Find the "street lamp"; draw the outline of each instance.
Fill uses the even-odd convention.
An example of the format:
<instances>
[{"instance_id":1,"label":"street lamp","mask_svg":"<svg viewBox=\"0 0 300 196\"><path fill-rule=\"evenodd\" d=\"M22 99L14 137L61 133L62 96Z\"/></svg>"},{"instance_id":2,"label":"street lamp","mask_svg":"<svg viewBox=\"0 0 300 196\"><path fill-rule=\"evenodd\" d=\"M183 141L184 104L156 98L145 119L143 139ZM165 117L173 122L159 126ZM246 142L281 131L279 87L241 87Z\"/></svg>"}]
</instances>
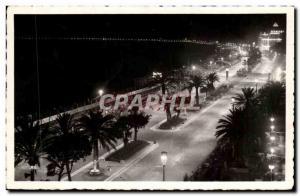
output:
<instances>
[{"instance_id":1,"label":"street lamp","mask_svg":"<svg viewBox=\"0 0 300 196\"><path fill-rule=\"evenodd\" d=\"M91 169L89 173L90 173L90 175L94 176L95 175L99 175L100 174L100 170L98 169L97 168L97 160L93 160L93 169Z\"/></svg>"},{"instance_id":2,"label":"street lamp","mask_svg":"<svg viewBox=\"0 0 300 196\"><path fill-rule=\"evenodd\" d=\"M270 139L273 143L276 139L275 136L271 136Z\"/></svg>"},{"instance_id":3,"label":"street lamp","mask_svg":"<svg viewBox=\"0 0 300 196\"><path fill-rule=\"evenodd\" d=\"M273 124L273 121L276 119L273 117L271 117L270 120Z\"/></svg>"},{"instance_id":4,"label":"street lamp","mask_svg":"<svg viewBox=\"0 0 300 196\"><path fill-rule=\"evenodd\" d=\"M229 74L229 70L230 69L226 68L226 80L228 80Z\"/></svg>"},{"instance_id":5,"label":"street lamp","mask_svg":"<svg viewBox=\"0 0 300 196\"><path fill-rule=\"evenodd\" d=\"M271 178L270 176L272 182L273 180L273 171L275 167L275 166L271 164L267 167L269 167L271 175L270 174Z\"/></svg>"},{"instance_id":6,"label":"street lamp","mask_svg":"<svg viewBox=\"0 0 300 196\"><path fill-rule=\"evenodd\" d=\"M270 148L271 155L273 155L275 151L275 149L274 148Z\"/></svg>"},{"instance_id":7,"label":"street lamp","mask_svg":"<svg viewBox=\"0 0 300 196\"><path fill-rule=\"evenodd\" d=\"M99 88L98 93L100 97L103 95L104 91L101 89L100 90Z\"/></svg>"},{"instance_id":8,"label":"street lamp","mask_svg":"<svg viewBox=\"0 0 300 196\"><path fill-rule=\"evenodd\" d=\"M273 125L270 126L270 127L272 131L274 130L275 126Z\"/></svg>"},{"instance_id":9,"label":"street lamp","mask_svg":"<svg viewBox=\"0 0 300 196\"><path fill-rule=\"evenodd\" d=\"M256 92L257 94L257 89L258 81L259 80L255 79Z\"/></svg>"},{"instance_id":10,"label":"street lamp","mask_svg":"<svg viewBox=\"0 0 300 196\"><path fill-rule=\"evenodd\" d=\"M196 68L197 67L193 65L192 68L192 70L195 70Z\"/></svg>"},{"instance_id":11,"label":"street lamp","mask_svg":"<svg viewBox=\"0 0 300 196\"><path fill-rule=\"evenodd\" d=\"M161 152L161 160L163 167L163 181L165 181L165 169L167 161L167 153L168 152L165 151Z\"/></svg>"},{"instance_id":12,"label":"street lamp","mask_svg":"<svg viewBox=\"0 0 300 196\"><path fill-rule=\"evenodd\" d=\"M231 99L232 105L232 110L234 110L234 108L235 98L233 98Z\"/></svg>"}]
</instances>

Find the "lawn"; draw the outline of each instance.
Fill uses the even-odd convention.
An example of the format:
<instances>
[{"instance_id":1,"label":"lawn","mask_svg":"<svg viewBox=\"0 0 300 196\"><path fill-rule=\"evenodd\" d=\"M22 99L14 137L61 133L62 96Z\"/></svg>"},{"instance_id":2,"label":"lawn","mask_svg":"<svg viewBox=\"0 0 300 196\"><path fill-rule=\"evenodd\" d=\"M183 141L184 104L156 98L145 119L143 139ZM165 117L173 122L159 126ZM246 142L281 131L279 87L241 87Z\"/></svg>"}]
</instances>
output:
<instances>
[{"instance_id":1,"label":"lawn","mask_svg":"<svg viewBox=\"0 0 300 196\"><path fill-rule=\"evenodd\" d=\"M123 160L125 161L133 156L138 152L150 144L146 141L140 140L136 141L133 141L127 144L127 146L120 149L116 151L109 155L106 159L108 161L114 161L119 162Z\"/></svg>"},{"instance_id":2,"label":"lawn","mask_svg":"<svg viewBox=\"0 0 300 196\"><path fill-rule=\"evenodd\" d=\"M184 123L184 121L185 121L187 120L182 118L175 116L170 119L170 120L163 123L159 126L159 129L168 130L174 128L175 128L180 125Z\"/></svg>"}]
</instances>

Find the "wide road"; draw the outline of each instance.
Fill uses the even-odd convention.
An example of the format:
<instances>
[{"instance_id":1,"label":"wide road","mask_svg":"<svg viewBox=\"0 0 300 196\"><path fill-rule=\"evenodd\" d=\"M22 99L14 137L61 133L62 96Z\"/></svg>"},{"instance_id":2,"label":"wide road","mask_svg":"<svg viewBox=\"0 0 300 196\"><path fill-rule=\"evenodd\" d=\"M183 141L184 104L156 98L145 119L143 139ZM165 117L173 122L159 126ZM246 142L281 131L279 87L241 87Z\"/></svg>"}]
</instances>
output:
<instances>
[{"instance_id":1,"label":"wide road","mask_svg":"<svg viewBox=\"0 0 300 196\"><path fill-rule=\"evenodd\" d=\"M168 160L166 168L166 180L171 181L182 181L185 174L190 174L202 162L203 162L216 146L217 141L214 135L218 121L224 114L226 114L231 106L231 97L237 93L241 92L242 87L250 86L254 87L257 82L259 87L268 80L268 72L265 70L272 71L272 61L268 59L264 58L262 63L258 64L254 73L245 78L231 78L236 84L234 88L225 96L213 103L206 109L197 113L197 117L187 125L180 131L171 133L172 132L154 132L149 128L161 120L161 115L156 114L155 117L139 135L140 139L156 141L159 143L159 147L153 151L147 156L135 165L114 180L116 181L120 180L131 181L162 181L162 168L160 158L161 151L168 151ZM259 72L261 69L262 73Z\"/></svg>"}]
</instances>

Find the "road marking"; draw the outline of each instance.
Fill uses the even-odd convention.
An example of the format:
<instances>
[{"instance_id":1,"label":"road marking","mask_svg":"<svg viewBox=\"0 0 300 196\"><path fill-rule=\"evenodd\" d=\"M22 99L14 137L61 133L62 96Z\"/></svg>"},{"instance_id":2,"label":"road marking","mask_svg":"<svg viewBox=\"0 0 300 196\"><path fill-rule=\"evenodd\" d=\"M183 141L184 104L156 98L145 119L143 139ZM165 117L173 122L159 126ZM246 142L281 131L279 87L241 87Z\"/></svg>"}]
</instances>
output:
<instances>
[{"instance_id":1,"label":"road marking","mask_svg":"<svg viewBox=\"0 0 300 196\"><path fill-rule=\"evenodd\" d=\"M116 178L118 177L133 166L134 165L144 158L146 156L160 145L158 143L154 143L156 144L153 144L146 150L134 159L131 161L125 166L121 168L121 169L114 173L110 176L103 181L112 181Z\"/></svg>"}]
</instances>

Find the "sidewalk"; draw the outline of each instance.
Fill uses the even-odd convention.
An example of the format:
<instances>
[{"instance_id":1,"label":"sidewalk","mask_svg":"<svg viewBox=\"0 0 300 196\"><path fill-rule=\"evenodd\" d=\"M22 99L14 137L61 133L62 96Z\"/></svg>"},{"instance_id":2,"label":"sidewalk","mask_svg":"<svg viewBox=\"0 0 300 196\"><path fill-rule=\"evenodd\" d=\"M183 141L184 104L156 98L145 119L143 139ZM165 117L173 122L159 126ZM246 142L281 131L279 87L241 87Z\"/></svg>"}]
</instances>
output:
<instances>
[{"instance_id":1,"label":"sidewalk","mask_svg":"<svg viewBox=\"0 0 300 196\"><path fill-rule=\"evenodd\" d=\"M140 151L138 152L132 157L125 161L118 162L112 161L105 161L105 158L109 156L110 154L114 152L114 150L111 150L111 151L104 154L100 157L99 158L100 167L102 168L102 174L96 176L92 176L89 174L89 170L92 169L93 163L94 162L90 162L76 171L72 172L71 177L72 175L72 181L111 181L116 179L122 174L135 165L142 159L159 146L159 144L158 143L150 142L148 141L149 145ZM123 148L123 143L116 148L118 149ZM64 177L63 180L67 180L67 177ZM119 179L117 180L121 180L123 179Z\"/></svg>"}]
</instances>

